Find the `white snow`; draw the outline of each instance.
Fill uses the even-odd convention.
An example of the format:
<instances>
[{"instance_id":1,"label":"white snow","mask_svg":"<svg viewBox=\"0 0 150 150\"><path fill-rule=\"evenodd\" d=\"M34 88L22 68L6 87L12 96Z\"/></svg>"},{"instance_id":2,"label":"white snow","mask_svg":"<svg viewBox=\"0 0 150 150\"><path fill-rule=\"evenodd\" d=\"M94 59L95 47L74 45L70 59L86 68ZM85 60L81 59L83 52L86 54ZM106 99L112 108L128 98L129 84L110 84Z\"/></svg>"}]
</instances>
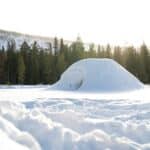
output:
<instances>
[{"instance_id":1,"label":"white snow","mask_svg":"<svg viewBox=\"0 0 150 150\"><path fill-rule=\"evenodd\" d=\"M31 47L32 45L35 41L37 42L39 47L44 48L48 48L48 44L50 41L53 45L53 38L47 37L34 36L20 33L16 33L8 31L0 30L0 49L3 45L5 49L6 47L7 49L7 42L13 40L14 40L16 44L16 48L19 49L23 42L26 41Z\"/></svg>"},{"instance_id":2,"label":"white snow","mask_svg":"<svg viewBox=\"0 0 150 150\"><path fill-rule=\"evenodd\" d=\"M150 87L148 86L142 89L129 92L115 93L105 93L101 94L91 93L93 94L75 92L59 91L49 91L50 86L42 86L0 86L0 147L6 150L12 149L27 150L25 149L36 150L101 150L105 149L116 150L127 150L131 149L136 150L150 150L150 103L149 99Z\"/></svg>"},{"instance_id":3,"label":"white snow","mask_svg":"<svg viewBox=\"0 0 150 150\"><path fill-rule=\"evenodd\" d=\"M62 76L59 82L52 86L36 85L38 86L0 86L0 149L5 150L15 149L16 150L150 150L150 86L143 85L141 82L119 65L113 61L108 59L104 59L100 61L96 59L87 60L80 61L71 66ZM95 69L92 65L99 66Z\"/></svg>"},{"instance_id":4,"label":"white snow","mask_svg":"<svg viewBox=\"0 0 150 150\"><path fill-rule=\"evenodd\" d=\"M28 147L29 150L30 148L34 150L40 150L40 146L39 145L33 137L29 134L28 133L19 131L13 124L6 119L5 119L1 117L0 118L0 130L2 130L9 138L18 143L23 145L24 146ZM3 113L5 112L6 113L4 110ZM4 135L3 133L2 135Z\"/></svg>"},{"instance_id":5,"label":"white snow","mask_svg":"<svg viewBox=\"0 0 150 150\"><path fill-rule=\"evenodd\" d=\"M113 60L104 58L105 59L84 59L77 62L70 66L62 75L60 81L57 82L53 87L54 89L67 90L74 90L90 92L111 92L126 91L138 89L143 87L143 85L139 80L126 70L123 67Z\"/></svg>"},{"instance_id":6,"label":"white snow","mask_svg":"<svg viewBox=\"0 0 150 150\"><path fill-rule=\"evenodd\" d=\"M19 150L29 150L29 149L17 143L9 138L8 137L1 129L0 131L0 148L3 150L8 150L12 149Z\"/></svg>"}]
</instances>

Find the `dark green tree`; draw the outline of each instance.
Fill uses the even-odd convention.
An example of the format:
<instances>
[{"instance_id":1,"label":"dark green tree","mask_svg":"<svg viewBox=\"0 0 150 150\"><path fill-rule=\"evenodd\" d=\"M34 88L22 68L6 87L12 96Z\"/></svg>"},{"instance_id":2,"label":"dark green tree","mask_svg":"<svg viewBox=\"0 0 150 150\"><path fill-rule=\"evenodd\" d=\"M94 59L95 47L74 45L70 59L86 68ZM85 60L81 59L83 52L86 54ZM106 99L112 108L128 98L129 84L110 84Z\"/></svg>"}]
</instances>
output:
<instances>
[{"instance_id":1,"label":"dark green tree","mask_svg":"<svg viewBox=\"0 0 150 150\"><path fill-rule=\"evenodd\" d=\"M148 49L146 45L145 46L144 42L140 48L140 54L139 59L140 63L139 68L140 66L139 72L139 76L143 82L148 83L149 82L150 84L150 54Z\"/></svg>"},{"instance_id":2,"label":"dark green tree","mask_svg":"<svg viewBox=\"0 0 150 150\"><path fill-rule=\"evenodd\" d=\"M112 54L110 45L108 44L107 44L105 53L105 57L108 58L112 58Z\"/></svg>"},{"instance_id":3,"label":"dark green tree","mask_svg":"<svg viewBox=\"0 0 150 150\"><path fill-rule=\"evenodd\" d=\"M99 58L103 58L104 56L103 55L102 46L98 45L97 52L97 57Z\"/></svg>"},{"instance_id":4,"label":"dark green tree","mask_svg":"<svg viewBox=\"0 0 150 150\"><path fill-rule=\"evenodd\" d=\"M21 44L20 51L21 55L22 55L25 67L25 74L24 83L27 84L31 84L32 77L31 72L32 72L31 68L32 70L31 65L31 48L30 47L26 41L25 41Z\"/></svg>"},{"instance_id":5,"label":"dark green tree","mask_svg":"<svg viewBox=\"0 0 150 150\"><path fill-rule=\"evenodd\" d=\"M5 68L6 56L4 47L3 46L1 50L0 48L0 84L4 84L6 82L5 79L6 81L5 74Z\"/></svg>"},{"instance_id":6,"label":"dark green tree","mask_svg":"<svg viewBox=\"0 0 150 150\"><path fill-rule=\"evenodd\" d=\"M64 54L65 48L64 42L62 38L60 40L60 54Z\"/></svg>"},{"instance_id":7,"label":"dark green tree","mask_svg":"<svg viewBox=\"0 0 150 150\"><path fill-rule=\"evenodd\" d=\"M10 84L16 84L17 82L17 66L16 68L17 64L17 57L16 48L16 44L14 40L10 40L12 41L8 41L7 46L7 59L6 66L7 74L6 72L7 76L7 83Z\"/></svg>"},{"instance_id":8,"label":"dark green tree","mask_svg":"<svg viewBox=\"0 0 150 150\"><path fill-rule=\"evenodd\" d=\"M84 58L84 46L82 41L80 37L77 37L77 40L71 44L70 49L70 56L71 54L70 59L70 64L74 63L72 62L76 62L76 61L81 59Z\"/></svg>"},{"instance_id":9,"label":"dark green tree","mask_svg":"<svg viewBox=\"0 0 150 150\"><path fill-rule=\"evenodd\" d=\"M20 52L18 55L18 72L17 70L18 74L18 82L19 84L23 84L24 83L25 75L25 66L23 57Z\"/></svg>"},{"instance_id":10,"label":"dark green tree","mask_svg":"<svg viewBox=\"0 0 150 150\"><path fill-rule=\"evenodd\" d=\"M124 52L125 62L125 66L127 70L128 70L136 76L138 76L138 70L137 72L138 68L138 64L137 66L138 59L138 55L135 48L132 46L128 47L127 47Z\"/></svg>"},{"instance_id":11,"label":"dark green tree","mask_svg":"<svg viewBox=\"0 0 150 150\"><path fill-rule=\"evenodd\" d=\"M122 55L122 51L120 47L119 46L115 46L117 47L114 47L113 57L115 61L116 60L119 64L123 64L122 58L123 56Z\"/></svg>"},{"instance_id":12,"label":"dark green tree","mask_svg":"<svg viewBox=\"0 0 150 150\"><path fill-rule=\"evenodd\" d=\"M54 50L54 54L57 56L59 52L59 45L57 37L55 37L54 40L54 47L53 45Z\"/></svg>"},{"instance_id":13,"label":"dark green tree","mask_svg":"<svg viewBox=\"0 0 150 150\"><path fill-rule=\"evenodd\" d=\"M31 82L32 84L36 84L39 83L39 48L37 42L34 42L32 46L31 53L31 77L32 81Z\"/></svg>"},{"instance_id":14,"label":"dark green tree","mask_svg":"<svg viewBox=\"0 0 150 150\"><path fill-rule=\"evenodd\" d=\"M65 59L63 54L62 54L60 55L59 56L56 64L57 74L58 72L58 77L59 79L61 75L65 70L67 65L66 64Z\"/></svg>"},{"instance_id":15,"label":"dark green tree","mask_svg":"<svg viewBox=\"0 0 150 150\"><path fill-rule=\"evenodd\" d=\"M93 43L89 45L89 49L88 53L89 57L94 58L96 57L96 53L95 46Z\"/></svg>"}]
</instances>

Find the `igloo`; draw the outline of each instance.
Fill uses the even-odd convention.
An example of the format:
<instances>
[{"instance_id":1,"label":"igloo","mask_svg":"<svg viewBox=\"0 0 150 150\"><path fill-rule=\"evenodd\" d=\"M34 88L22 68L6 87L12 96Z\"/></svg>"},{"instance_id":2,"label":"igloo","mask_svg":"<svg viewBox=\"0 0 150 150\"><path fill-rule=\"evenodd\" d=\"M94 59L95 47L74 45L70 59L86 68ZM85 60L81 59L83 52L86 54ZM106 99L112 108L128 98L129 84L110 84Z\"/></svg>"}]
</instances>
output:
<instances>
[{"instance_id":1,"label":"igloo","mask_svg":"<svg viewBox=\"0 0 150 150\"><path fill-rule=\"evenodd\" d=\"M134 90L139 89L143 87L143 85L135 76L130 73L118 63L111 59L103 58L104 59L92 58L88 58L90 59L85 59L78 61L70 66L61 76L60 80L51 87L58 90L75 90L79 91L96 92L104 92L123 91Z\"/></svg>"}]
</instances>

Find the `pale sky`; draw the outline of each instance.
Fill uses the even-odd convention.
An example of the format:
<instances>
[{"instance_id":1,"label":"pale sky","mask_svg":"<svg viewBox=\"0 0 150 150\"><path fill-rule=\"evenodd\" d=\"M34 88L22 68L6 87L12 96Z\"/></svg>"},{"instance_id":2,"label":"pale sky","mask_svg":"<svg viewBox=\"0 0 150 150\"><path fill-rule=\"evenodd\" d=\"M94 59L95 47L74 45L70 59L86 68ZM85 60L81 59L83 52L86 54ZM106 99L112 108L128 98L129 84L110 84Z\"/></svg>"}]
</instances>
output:
<instances>
[{"instance_id":1,"label":"pale sky","mask_svg":"<svg viewBox=\"0 0 150 150\"><path fill-rule=\"evenodd\" d=\"M61 37L68 40L74 40L79 33L84 42L94 42L102 44L108 43L113 44L134 44L138 45L145 41L146 44L150 45L150 0L0 0L0 29L3 29L44 36L48 36L52 37L56 36Z\"/></svg>"}]
</instances>

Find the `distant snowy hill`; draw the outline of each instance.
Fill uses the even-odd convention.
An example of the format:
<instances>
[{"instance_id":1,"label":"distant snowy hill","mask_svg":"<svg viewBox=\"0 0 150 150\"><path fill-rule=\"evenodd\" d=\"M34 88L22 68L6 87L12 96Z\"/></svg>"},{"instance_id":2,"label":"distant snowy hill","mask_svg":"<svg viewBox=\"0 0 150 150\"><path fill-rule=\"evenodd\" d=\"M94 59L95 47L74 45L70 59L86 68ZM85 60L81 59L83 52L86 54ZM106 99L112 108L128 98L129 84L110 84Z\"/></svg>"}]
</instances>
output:
<instances>
[{"instance_id":1,"label":"distant snowy hill","mask_svg":"<svg viewBox=\"0 0 150 150\"><path fill-rule=\"evenodd\" d=\"M15 40L16 44L16 46L18 49L23 42L24 41L25 41L30 45L35 41L37 42L39 46L43 48L47 48L49 43L51 43L53 47L54 37L53 38L51 37L45 37L32 35L24 34L16 32L1 30L0 31L0 49L3 45L6 49L7 45L7 41L14 40ZM66 41L65 39L64 43L67 44L71 43L70 41Z\"/></svg>"}]
</instances>

